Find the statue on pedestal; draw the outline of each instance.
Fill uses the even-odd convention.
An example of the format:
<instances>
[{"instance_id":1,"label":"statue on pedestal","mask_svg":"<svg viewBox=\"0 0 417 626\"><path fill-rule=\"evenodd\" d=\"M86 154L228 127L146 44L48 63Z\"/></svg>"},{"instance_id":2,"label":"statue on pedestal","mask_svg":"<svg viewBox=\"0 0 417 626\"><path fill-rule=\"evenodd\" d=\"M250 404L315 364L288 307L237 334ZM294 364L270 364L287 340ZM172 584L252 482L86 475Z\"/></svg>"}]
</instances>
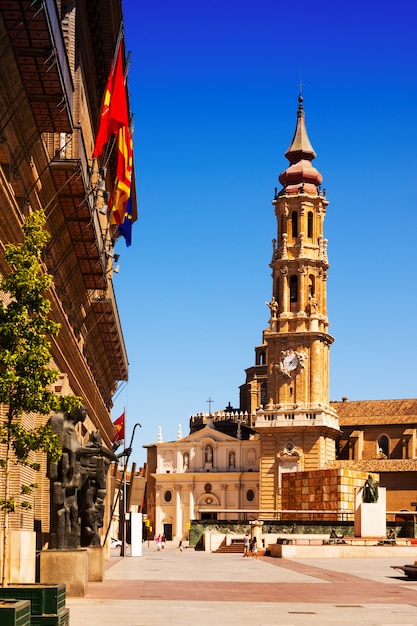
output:
<instances>
[{"instance_id":1,"label":"statue on pedestal","mask_svg":"<svg viewBox=\"0 0 417 626\"><path fill-rule=\"evenodd\" d=\"M84 446L79 442L75 427L77 423L84 422L87 414L86 407L82 406L69 413L59 412L52 416L49 421L52 431L60 437L62 448L62 456L58 462L49 461L47 474L50 480L50 549L64 549L75 550L81 546L100 545L98 529L103 526L104 504L107 471L111 462L116 459L115 455L103 446L99 430L90 437L90 441Z\"/></svg>"}]
</instances>

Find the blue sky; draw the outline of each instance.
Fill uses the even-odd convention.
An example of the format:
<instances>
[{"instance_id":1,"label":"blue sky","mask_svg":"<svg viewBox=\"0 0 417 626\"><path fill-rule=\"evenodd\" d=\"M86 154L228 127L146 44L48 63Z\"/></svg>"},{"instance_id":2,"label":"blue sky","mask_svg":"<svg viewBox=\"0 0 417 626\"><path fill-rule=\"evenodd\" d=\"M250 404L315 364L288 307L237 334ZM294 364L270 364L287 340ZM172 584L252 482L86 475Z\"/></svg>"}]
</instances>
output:
<instances>
[{"instance_id":1,"label":"blue sky","mask_svg":"<svg viewBox=\"0 0 417 626\"><path fill-rule=\"evenodd\" d=\"M186 436L190 414L209 410L207 400L213 398L212 410L221 410L229 403L239 406L239 386L245 381L245 369L254 364L254 347L260 343L269 318L271 240L276 237L276 222L271 204L279 173L288 166L284 154L294 133L301 75L308 134L318 156L313 163L323 175L329 205L324 230L329 242L328 314L335 342L331 351L331 399L374 399L416 397L417 309L416 268L417 207L415 186L417 161L415 6L413 0L336 2L328 0L290 2L214 0L208 2L155 0L151 2L124 1L126 48L131 51L129 88L135 123L134 146L140 217L134 228L131 248L118 241L120 272L114 280L129 361L130 380L115 395L113 420L126 408L128 437L136 421L143 425L136 433L132 460L141 465L147 457L141 445L155 443L160 425L164 441L176 439L179 425Z\"/></svg>"}]
</instances>

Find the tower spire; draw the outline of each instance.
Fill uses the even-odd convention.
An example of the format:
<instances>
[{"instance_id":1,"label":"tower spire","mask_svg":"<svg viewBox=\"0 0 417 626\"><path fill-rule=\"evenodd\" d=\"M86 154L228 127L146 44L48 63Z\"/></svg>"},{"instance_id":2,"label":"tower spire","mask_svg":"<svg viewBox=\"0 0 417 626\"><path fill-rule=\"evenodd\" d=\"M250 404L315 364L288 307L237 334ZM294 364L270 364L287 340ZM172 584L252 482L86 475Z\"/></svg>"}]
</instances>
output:
<instances>
[{"instance_id":1,"label":"tower spire","mask_svg":"<svg viewBox=\"0 0 417 626\"><path fill-rule=\"evenodd\" d=\"M298 99L297 121L294 136L284 156L290 161L290 166L280 174L279 181L285 189L285 193L295 193L299 191L299 187L303 184L303 191L317 193L317 187L322 183L322 177L320 173L316 168L312 166L311 161L317 156L308 137L305 121L305 114L303 104L304 99L300 88L300 93Z\"/></svg>"}]
</instances>

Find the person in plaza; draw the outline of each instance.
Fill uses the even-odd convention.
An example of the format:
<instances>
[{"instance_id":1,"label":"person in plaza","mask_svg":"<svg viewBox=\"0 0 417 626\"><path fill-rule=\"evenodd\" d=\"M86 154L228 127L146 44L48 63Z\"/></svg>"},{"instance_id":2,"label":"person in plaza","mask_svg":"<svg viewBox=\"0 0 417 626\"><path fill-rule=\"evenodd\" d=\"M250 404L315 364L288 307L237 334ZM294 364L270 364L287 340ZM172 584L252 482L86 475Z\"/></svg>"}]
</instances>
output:
<instances>
[{"instance_id":1,"label":"person in plaza","mask_svg":"<svg viewBox=\"0 0 417 626\"><path fill-rule=\"evenodd\" d=\"M162 538L160 534L159 533L155 540L157 545L157 550L158 552L161 551L162 543Z\"/></svg>"},{"instance_id":2,"label":"person in plaza","mask_svg":"<svg viewBox=\"0 0 417 626\"><path fill-rule=\"evenodd\" d=\"M161 538L161 546L162 550L164 550L166 541L165 535L162 535Z\"/></svg>"},{"instance_id":3,"label":"person in plaza","mask_svg":"<svg viewBox=\"0 0 417 626\"><path fill-rule=\"evenodd\" d=\"M179 550L180 556L182 556L183 550L183 543L182 538L179 543Z\"/></svg>"},{"instance_id":4,"label":"person in plaza","mask_svg":"<svg viewBox=\"0 0 417 626\"><path fill-rule=\"evenodd\" d=\"M253 557L255 557L257 560L258 558L258 552L257 541L256 537L254 537L251 542L250 545L250 551Z\"/></svg>"},{"instance_id":5,"label":"person in plaza","mask_svg":"<svg viewBox=\"0 0 417 626\"><path fill-rule=\"evenodd\" d=\"M244 548L243 558L244 557L249 557L250 541L250 537L248 533L246 533L243 540Z\"/></svg>"}]
</instances>

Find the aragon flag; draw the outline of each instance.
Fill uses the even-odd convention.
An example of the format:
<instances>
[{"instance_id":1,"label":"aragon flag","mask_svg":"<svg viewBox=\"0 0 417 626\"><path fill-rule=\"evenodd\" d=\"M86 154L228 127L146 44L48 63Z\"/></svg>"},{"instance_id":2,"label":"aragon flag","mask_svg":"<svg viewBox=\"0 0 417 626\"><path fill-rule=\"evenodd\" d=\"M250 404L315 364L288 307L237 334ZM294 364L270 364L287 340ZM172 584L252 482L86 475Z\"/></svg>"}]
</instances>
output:
<instances>
[{"instance_id":1,"label":"aragon flag","mask_svg":"<svg viewBox=\"0 0 417 626\"><path fill-rule=\"evenodd\" d=\"M118 130L117 155L117 175L113 192L110 203L111 207L111 218L110 220L112 224L123 224L126 214L126 206L131 194L133 162L133 154L132 135L128 126L124 126Z\"/></svg>"},{"instance_id":2,"label":"aragon flag","mask_svg":"<svg viewBox=\"0 0 417 626\"><path fill-rule=\"evenodd\" d=\"M126 86L123 71L123 61L122 57L123 47L123 40L120 38L117 51L116 61L113 63L107 83L101 111L100 119L93 154L93 159L102 154L103 148L106 143L112 134L117 135L120 128L124 127L128 127L128 112Z\"/></svg>"},{"instance_id":3,"label":"aragon flag","mask_svg":"<svg viewBox=\"0 0 417 626\"><path fill-rule=\"evenodd\" d=\"M122 415L113 422L113 426L114 426L116 431L114 436L112 440L112 443L116 443L121 441L125 439L125 414L123 411Z\"/></svg>"}]
</instances>

